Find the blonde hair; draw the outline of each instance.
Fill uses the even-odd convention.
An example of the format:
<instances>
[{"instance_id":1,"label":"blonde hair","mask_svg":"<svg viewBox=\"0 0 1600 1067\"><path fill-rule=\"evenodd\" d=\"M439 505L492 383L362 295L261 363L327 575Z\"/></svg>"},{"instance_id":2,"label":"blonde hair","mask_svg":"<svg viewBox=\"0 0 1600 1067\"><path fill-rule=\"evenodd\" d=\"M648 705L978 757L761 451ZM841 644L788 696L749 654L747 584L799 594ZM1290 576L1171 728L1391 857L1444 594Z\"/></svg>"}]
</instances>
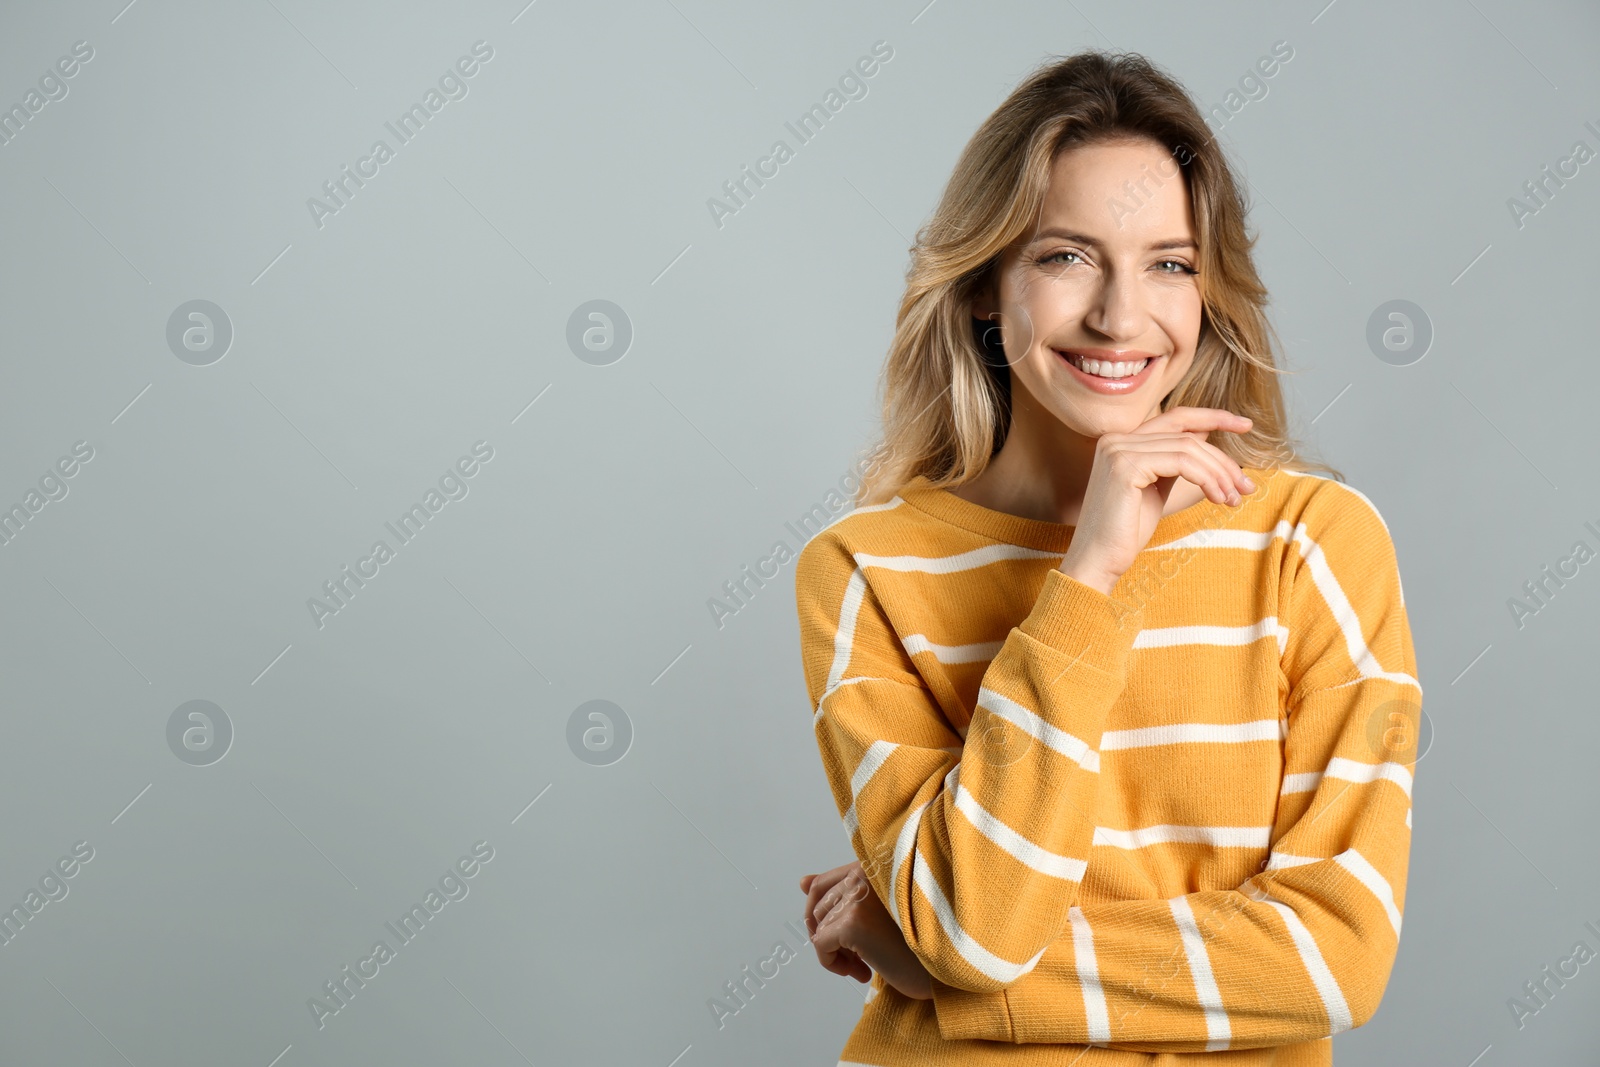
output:
<instances>
[{"instance_id":1,"label":"blonde hair","mask_svg":"<svg viewBox=\"0 0 1600 1067\"><path fill-rule=\"evenodd\" d=\"M1213 444L1243 467L1324 472L1343 482L1343 474L1319 461L1302 457L1289 436L1273 343L1276 336L1264 312L1267 294L1253 263L1240 184L1194 102L1180 84L1140 55L1093 50L1050 62L1029 75L982 124L964 148L932 217L918 230L890 349L879 382L883 399L882 438L870 451L855 504L882 503L920 474L937 487L957 486L978 476L1004 441L1010 425L1011 379L1005 358L985 348L982 326L970 314L974 297L992 282L1003 252L1035 225L1058 153L1083 144L1148 138L1168 148L1183 173L1197 232L1203 318L1193 365L1161 406L1221 407L1252 419L1246 434L1219 433Z\"/></svg>"}]
</instances>

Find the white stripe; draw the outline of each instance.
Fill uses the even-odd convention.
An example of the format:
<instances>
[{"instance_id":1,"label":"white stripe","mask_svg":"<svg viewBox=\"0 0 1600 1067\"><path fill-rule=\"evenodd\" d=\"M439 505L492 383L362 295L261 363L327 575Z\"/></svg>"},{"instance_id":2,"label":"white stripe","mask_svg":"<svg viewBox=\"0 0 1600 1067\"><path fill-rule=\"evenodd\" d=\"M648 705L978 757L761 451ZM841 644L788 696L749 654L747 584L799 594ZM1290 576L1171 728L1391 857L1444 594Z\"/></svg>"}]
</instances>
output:
<instances>
[{"instance_id":1,"label":"white stripe","mask_svg":"<svg viewBox=\"0 0 1600 1067\"><path fill-rule=\"evenodd\" d=\"M1236 646L1247 645L1268 636L1276 637L1281 657L1286 645L1288 630L1278 622L1276 617L1268 616L1256 623L1242 626L1189 625L1141 630L1135 637L1132 648L1161 648L1188 645Z\"/></svg>"},{"instance_id":2,"label":"white stripe","mask_svg":"<svg viewBox=\"0 0 1600 1067\"><path fill-rule=\"evenodd\" d=\"M1295 526L1292 539L1299 548L1309 568L1313 581L1331 612L1344 637L1348 655L1363 678L1380 678L1416 687L1421 692L1420 683L1413 677L1402 672L1384 671L1366 644L1362 632L1361 621L1332 571L1319 545L1308 536L1303 523Z\"/></svg>"},{"instance_id":3,"label":"white stripe","mask_svg":"<svg viewBox=\"0 0 1600 1067\"><path fill-rule=\"evenodd\" d=\"M1194 742L1215 743L1241 743L1257 741L1278 741L1287 736L1284 720L1274 719L1233 724L1186 723L1103 732L1100 744L1100 752Z\"/></svg>"},{"instance_id":4,"label":"white stripe","mask_svg":"<svg viewBox=\"0 0 1600 1067\"><path fill-rule=\"evenodd\" d=\"M814 728L819 724L823 713L823 706L827 699L842 688L863 682L878 681L894 681L890 679L877 678L872 676L863 675L842 680L825 691L819 701L814 717L813 724Z\"/></svg>"},{"instance_id":5,"label":"white stripe","mask_svg":"<svg viewBox=\"0 0 1600 1067\"><path fill-rule=\"evenodd\" d=\"M1353 1018L1336 980L1327 965L1312 935L1292 909L1252 884L1250 894L1254 899L1267 903L1277 910L1287 926L1308 974L1319 994L1329 1019L1330 1036L1351 1029Z\"/></svg>"},{"instance_id":6,"label":"white stripe","mask_svg":"<svg viewBox=\"0 0 1600 1067\"><path fill-rule=\"evenodd\" d=\"M1318 786L1323 776L1322 772L1313 772L1289 774L1284 776L1280 795L1288 795L1296 793L1313 792Z\"/></svg>"},{"instance_id":7,"label":"white stripe","mask_svg":"<svg viewBox=\"0 0 1600 1067\"><path fill-rule=\"evenodd\" d=\"M903 930L904 924L898 906L897 882L899 873L914 848L922 816L929 803L924 803L911 811L903 822L896 839L889 879L890 901L889 910L897 925Z\"/></svg>"},{"instance_id":8,"label":"white stripe","mask_svg":"<svg viewBox=\"0 0 1600 1067\"><path fill-rule=\"evenodd\" d=\"M959 925L953 909L919 849L915 855L914 882L931 904L941 927L947 939L967 963L993 981L1009 984L1032 970L1049 946L1042 948L1030 959L1021 963L1015 963L997 956L973 938Z\"/></svg>"},{"instance_id":9,"label":"white stripe","mask_svg":"<svg viewBox=\"0 0 1600 1067\"><path fill-rule=\"evenodd\" d=\"M924 634L913 634L903 639L902 644L908 654L913 656L920 652L932 652L939 663L952 664L976 662L993 659L1003 645L1003 641L996 641L957 645L944 645L931 642Z\"/></svg>"},{"instance_id":10,"label":"white stripe","mask_svg":"<svg viewBox=\"0 0 1600 1067\"><path fill-rule=\"evenodd\" d=\"M977 704L997 717L1012 723L1049 747L1076 762L1086 770L1098 772L1099 768L1099 754L1077 737L1052 725L1018 703L986 687L980 687Z\"/></svg>"},{"instance_id":11,"label":"white stripe","mask_svg":"<svg viewBox=\"0 0 1600 1067\"><path fill-rule=\"evenodd\" d=\"M857 506L843 512L832 519L825 525L817 531L819 533L855 515L867 514L889 510L905 502L899 495L895 495L888 501L881 504ZM802 516L799 521L803 523L805 518L809 517L809 513Z\"/></svg>"},{"instance_id":12,"label":"white stripe","mask_svg":"<svg viewBox=\"0 0 1600 1067\"><path fill-rule=\"evenodd\" d=\"M941 557L925 557L913 555L884 556L861 553L852 554L859 568L875 567L904 572L923 572L935 574L947 574L973 569L1004 560L1063 559L1063 553L1046 552L1008 544L992 544L965 552Z\"/></svg>"},{"instance_id":13,"label":"white stripe","mask_svg":"<svg viewBox=\"0 0 1600 1067\"><path fill-rule=\"evenodd\" d=\"M1372 864L1352 847L1333 858L1367 887L1382 904L1397 937L1400 933L1402 921L1390 884Z\"/></svg>"},{"instance_id":14,"label":"white stripe","mask_svg":"<svg viewBox=\"0 0 1600 1067\"><path fill-rule=\"evenodd\" d=\"M1371 764L1333 756L1325 773L1327 777L1361 783L1366 783L1381 779L1393 782L1403 790L1407 796L1411 796L1413 781L1412 775L1403 764L1391 762Z\"/></svg>"},{"instance_id":15,"label":"white stripe","mask_svg":"<svg viewBox=\"0 0 1600 1067\"><path fill-rule=\"evenodd\" d=\"M888 741L880 740L873 742L863 755L854 772L850 783L852 802L844 817L844 823L847 834L853 838L859 827L855 802L866 785L898 746Z\"/></svg>"},{"instance_id":16,"label":"white stripe","mask_svg":"<svg viewBox=\"0 0 1600 1067\"><path fill-rule=\"evenodd\" d=\"M1274 851L1269 856L1266 868L1269 871L1325 861L1318 858L1278 852Z\"/></svg>"},{"instance_id":17,"label":"white stripe","mask_svg":"<svg viewBox=\"0 0 1600 1067\"><path fill-rule=\"evenodd\" d=\"M1412 817L1411 808L1408 807L1406 814L1406 825L1408 829L1412 829Z\"/></svg>"},{"instance_id":18,"label":"white stripe","mask_svg":"<svg viewBox=\"0 0 1600 1067\"><path fill-rule=\"evenodd\" d=\"M1068 909L1072 930L1076 971L1082 989L1088 1033L1090 1043L1105 1043L1111 1040L1108 1006L1100 982L1091 929L1081 909L1075 905Z\"/></svg>"},{"instance_id":19,"label":"white stripe","mask_svg":"<svg viewBox=\"0 0 1600 1067\"><path fill-rule=\"evenodd\" d=\"M955 792L955 805L987 839L1025 865L1044 874L1074 882L1081 881L1086 865L1085 861L1045 850L1014 830L980 805L970 792L957 785Z\"/></svg>"},{"instance_id":20,"label":"white stripe","mask_svg":"<svg viewBox=\"0 0 1600 1067\"><path fill-rule=\"evenodd\" d=\"M1307 535L1303 523L1292 526L1285 520L1279 520L1270 531L1256 531L1207 528L1147 549L1165 551L1195 548L1213 548L1263 550L1277 537L1297 545L1308 565L1314 584L1322 595L1345 639L1349 656L1363 678L1382 678L1422 689L1417 679L1402 672L1384 671L1365 643L1359 620L1327 562L1319 545ZM1371 507L1371 503L1357 491L1352 491ZM1402 607L1404 602L1402 589L1400 596Z\"/></svg>"},{"instance_id":21,"label":"white stripe","mask_svg":"<svg viewBox=\"0 0 1600 1067\"><path fill-rule=\"evenodd\" d=\"M1092 844L1110 846L1130 850L1166 843L1184 843L1203 844L1218 848L1236 847L1265 849L1270 845L1271 827L1196 826L1163 824L1153 826L1124 830L1096 827Z\"/></svg>"},{"instance_id":22,"label":"white stripe","mask_svg":"<svg viewBox=\"0 0 1600 1067\"><path fill-rule=\"evenodd\" d=\"M1284 469L1282 472L1296 477L1312 477L1337 485L1342 489L1354 494L1369 507L1382 525L1386 533L1389 533L1389 529L1381 514L1369 498L1354 487L1327 477L1306 472L1297 472Z\"/></svg>"},{"instance_id":23,"label":"white stripe","mask_svg":"<svg viewBox=\"0 0 1600 1067\"><path fill-rule=\"evenodd\" d=\"M1169 900L1169 906L1178 927L1192 977L1197 999L1204 1010L1208 1036L1206 1051L1219 1051L1229 1048L1231 1028L1211 966L1204 942L1196 923L1192 909L1185 897L1176 897Z\"/></svg>"},{"instance_id":24,"label":"white stripe","mask_svg":"<svg viewBox=\"0 0 1600 1067\"><path fill-rule=\"evenodd\" d=\"M847 584L840 611L840 618L834 641L834 655L824 692L828 692L835 688L844 677L851 658L855 630L858 614L867 590L864 574L858 566L853 572Z\"/></svg>"}]
</instances>

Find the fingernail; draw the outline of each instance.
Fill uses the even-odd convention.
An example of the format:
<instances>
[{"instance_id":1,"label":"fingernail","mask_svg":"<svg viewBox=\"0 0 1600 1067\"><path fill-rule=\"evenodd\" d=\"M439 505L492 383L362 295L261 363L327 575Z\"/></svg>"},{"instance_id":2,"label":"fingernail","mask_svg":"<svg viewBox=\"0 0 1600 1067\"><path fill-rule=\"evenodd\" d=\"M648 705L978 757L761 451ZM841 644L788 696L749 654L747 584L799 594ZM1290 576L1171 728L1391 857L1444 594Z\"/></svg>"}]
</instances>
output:
<instances>
[{"instance_id":1,"label":"fingernail","mask_svg":"<svg viewBox=\"0 0 1600 1067\"><path fill-rule=\"evenodd\" d=\"M1243 481L1248 490L1252 492L1256 489L1256 483L1246 475L1243 477Z\"/></svg>"}]
</instances>

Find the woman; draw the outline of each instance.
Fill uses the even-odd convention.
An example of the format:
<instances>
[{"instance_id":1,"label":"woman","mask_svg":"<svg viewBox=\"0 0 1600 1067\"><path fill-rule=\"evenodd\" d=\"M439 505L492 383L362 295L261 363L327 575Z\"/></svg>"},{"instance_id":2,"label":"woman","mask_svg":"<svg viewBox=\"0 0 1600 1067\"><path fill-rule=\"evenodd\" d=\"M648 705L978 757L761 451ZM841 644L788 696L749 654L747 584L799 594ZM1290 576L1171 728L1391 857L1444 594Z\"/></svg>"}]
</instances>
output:
<instances>
[{"instance_id":1,"label":"woman","mask_svg":"<svg viewBox=\"0 0 1600 1067\"><path fill-rule=\"evenodd\" d=\"M852 510L806 544L795 571L803 662L820 754L857 861L801 881L818 959L873 986L841 1064L1331 1064L1331 1035L1366 1022L1378 1006L1398 947L1410 838L1410 797L1421 696L1393 544L1380 513L1331 468L1300 459L1291 446L1241 197L1232 171L1185 90L1140 57L1081 53L1040 69L978 129L916 246L885 375L885 434Z\"/></svg>"}]
</instances>

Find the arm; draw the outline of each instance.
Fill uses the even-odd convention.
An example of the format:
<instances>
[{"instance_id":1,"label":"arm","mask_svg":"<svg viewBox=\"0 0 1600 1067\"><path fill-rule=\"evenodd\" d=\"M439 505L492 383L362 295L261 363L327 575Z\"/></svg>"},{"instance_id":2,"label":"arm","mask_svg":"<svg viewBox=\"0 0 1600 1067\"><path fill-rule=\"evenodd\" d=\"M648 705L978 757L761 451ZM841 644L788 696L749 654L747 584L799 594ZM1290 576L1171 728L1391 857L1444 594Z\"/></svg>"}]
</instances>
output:
<instances>
[{"instance_id":1,"label":"arm","mask_svg":"<svg viewBox=\"0 0 1600 1067\"><path fill-rule=\"evenodd\" d=\"M1421 694L1393 549L1381 520L1365 503L1335 500L1344 506L1336 523L1312 523L1312 533L1297 532L1290 554L1296 565L1286 613L1291 635L1282 664L1291 683L1282 795L1266 868L1236 890L1209 890L1165 900L1111 901L1072 908L1069 928L1030 974L997 993L976 993L933 982L933 998L942 1036L1025 1042L1095 1043L1134 1050L1180 1052L1269 1046L1316 1040L1365 1023L1379 1004L1397 951L1410 841L1410 802Z\"/></svg>"},{"instance_id":2,"label":"arm","mask_svg":"<svg viewBox=\"0 0 1600 1067\"><path fill-rule=\"evenodd\" d=\"M998 991L1031 971L1066 925L1088 855L1099 764L1097 749L1106 713L1124 688L1127 661L1141 615L1056 569L1047 573L1033 610L1006 638L987 670L965 741L953 730L891 624L868 578L880 579L908 598L918 596L916 557L857 557L827 530L808 543L796 565L796 587L804 669L822 761L846 830L864 872L923 966L950 989ZM968 562L958 556L936 561L943 567Z\"/></svg>"}]
</instances>

